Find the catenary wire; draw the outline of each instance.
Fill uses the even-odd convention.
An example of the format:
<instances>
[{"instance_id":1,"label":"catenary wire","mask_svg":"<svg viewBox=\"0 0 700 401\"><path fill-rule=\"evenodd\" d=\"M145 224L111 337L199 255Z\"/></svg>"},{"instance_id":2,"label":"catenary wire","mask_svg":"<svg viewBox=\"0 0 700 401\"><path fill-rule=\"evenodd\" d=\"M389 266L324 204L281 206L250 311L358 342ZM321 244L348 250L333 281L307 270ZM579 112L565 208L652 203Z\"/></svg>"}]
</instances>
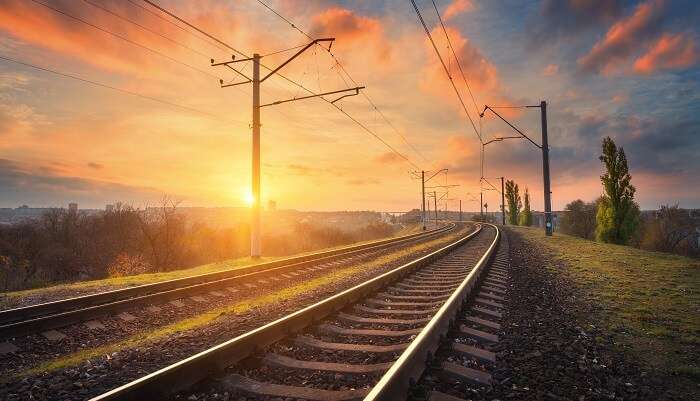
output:
<instances>
[{"instance_id":1,"label":"catenary wire","mask_svg":"<svg viewBox=\"0 0 700 401\"><path fill-rule=\"evenodd\" d=\"M191 107L178 104L173 102L142 94L128 90L75 75L44 67L9 57L0 55L0 59L49 73L78 81L95 86L101 87L144 99L164 104L173 107L209 117L223 122L247 125L245 122L236 120L227 119L208 112L196 109Z\"/></svg>"},{"instance_id":2,"label":"catenary wire","mask_svg":"<svg viewBox=\"0 0 700 401\"><path fill-rule=\"evenodd\" d=\"M410 149L426 162L430 161L410 143L407 139L376 105L365 91L360 92L371 106L380 116L404 142ZM255 0L260 4L291 26L294 29L312 41L313 38L289 19L261 0ZM349 73L331 50L323 46L318 45L330 55L340 70L338 74L346 85L348 85L343 74L343 72L355 86L360 86Z\"/></svg>"},{"instance_id":3,"label":"catenary wire","mask_svg":"<svg viewBox=\"0 0 700 401\"><path fill-rule=\"evenodd\" d=\"M466 106L462 97L457 88L444 60L441 55L426 23L422 16L418 7L415 0L410 0L418 17L420 22L423 27L428 38L431 43L454 90L464 111L466 114L473 128L475 133L479 139L479 141L483 143L481 136Z\"/></svg>"}]
</instances>

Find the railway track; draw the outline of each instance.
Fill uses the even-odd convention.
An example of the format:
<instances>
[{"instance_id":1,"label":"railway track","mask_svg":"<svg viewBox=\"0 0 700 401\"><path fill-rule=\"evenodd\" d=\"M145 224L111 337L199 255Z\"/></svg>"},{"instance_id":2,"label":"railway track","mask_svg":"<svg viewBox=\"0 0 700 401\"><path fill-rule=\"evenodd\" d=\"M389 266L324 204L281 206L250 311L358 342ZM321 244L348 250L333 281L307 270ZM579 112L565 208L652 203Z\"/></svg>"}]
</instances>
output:
<instances>
[{"instance_id":1,"label":"railway track","mask_svg":"<svg viewBox=\"0 0 700 401\"><path fill-rule=\"evenodd\" d=\"M442 248L340 293L94 398L91 401L162 399L191 400L221 399L232 400L307 400L330 401L353 400L401 400L433 394L448 395L435 391L434 369L435 357L443 357L446 339L454 335L454 322L466 320L487 325L498 313L500 295L488 288L503 289L504 272L486 272L490 262L496 255L501 235L497 226L479 224L473 232ZM489 350L466 344L459 350L472 352L474 360L489 354ZM464 316L463 309L469 299L480 304L469 309L469 318ZM484 378L489 373L475 368L468 373ZM469 334L480 335L484 332L472 328ZM482 280L485 284L477 291Z\"/></svg>"},{"instance_id":2,"label":"railway track","mask_svg":"<svg viewBox=\"0 0 700 401\"><path fill-rule=\"evenodd\" d=\"M228 270L126 288L0 311L0 340L20 337L31 334L50 331L58 328L89 321L108 314L116 314L138 307L149 306L206 293L217 295L227 292L234 293L261 280L281 280L280 276L289 274L297 275L299 271L321 270L340 264L368 258L394 248L403 247L433 238L449 232L455 229L456 224L448 224L442 227L426 232L388 239L326 251Z\"/></svg>"}]
</instances>

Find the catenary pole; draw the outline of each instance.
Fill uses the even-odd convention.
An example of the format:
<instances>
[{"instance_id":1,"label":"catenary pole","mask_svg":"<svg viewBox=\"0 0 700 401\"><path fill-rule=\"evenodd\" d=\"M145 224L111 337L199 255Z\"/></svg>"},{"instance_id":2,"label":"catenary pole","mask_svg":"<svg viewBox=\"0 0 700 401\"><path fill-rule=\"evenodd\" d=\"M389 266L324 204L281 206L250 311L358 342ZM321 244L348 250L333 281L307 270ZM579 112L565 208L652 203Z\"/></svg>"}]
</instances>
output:
<instances>
[{"instance_id":1,"label":"catenary pole","mask_svg":"<svg viewBox=\"0 0 700 401\"><path fill-rule=\"evenodd\" d=\"M253 133L252 144L252 192L253 202L252 206L251 243L251 257L258 259L261 255L261 204L260 181L260 54L253 54L253 78L252 82L253 94L253 125L252 129Z\"/></svg>"},{"instance_id":2,"label":"catenary pole","mask_svg":"<svg viewBox=\"0 0 700 401\"><path fill-rule=\"evenodd\" d=\"M500 177L501 181L501 195L502 201L501 200L502 219L502 225L505 225L505 207L504 188L504 177Z\"/></svg>"},{"instance_id":3,"label":"catenary pole","mask_svg":"<svg viewBox=\"0 0 700 401\"><path fill-rule=\"evenodd\" d=\"M547 105L546 101L541 101L540 106L541 110L542 148L544 189L545 223L545 231L547 236L551 236L553 231L553 227L551 205L550 170L549 163L548 133L547 130L547 116L546 111Z\"/></svg>"},{"instance_id":4,"label":"catenary pole","mask_svg":"<svg viewBox=\"0 0 700 401\"><path fill-rule=\"evenodd\" d=\"M425 194L425 171L421 171L422 192L422 215L423 231L427 230L426 229L426 215Z\"/></svg>"}]
</instances>

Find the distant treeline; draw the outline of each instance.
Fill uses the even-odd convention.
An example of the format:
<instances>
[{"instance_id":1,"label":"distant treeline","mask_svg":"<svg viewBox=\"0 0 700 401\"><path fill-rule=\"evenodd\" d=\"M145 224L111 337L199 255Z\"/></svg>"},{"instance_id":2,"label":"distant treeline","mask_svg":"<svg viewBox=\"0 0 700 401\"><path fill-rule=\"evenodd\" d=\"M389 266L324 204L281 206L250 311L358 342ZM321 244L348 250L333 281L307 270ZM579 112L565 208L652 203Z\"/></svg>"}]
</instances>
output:
<instances>
[{"instance_id":1,"label":"distant treeline","mask_svg":"<svg viewBox=\"0 0 700 401\"><path fill-rule=\"evenodd\" d=\"M43 214L39 219L0 227L0 289L7 291L34 287L59 282L174 270L248 255L250 247L249 226L243 223L234 228L213 228L205 223L190 220L177 210L177 204L166 200L160 207L138 210L126 204L117 204L113 209L97 214L87 214L65 209L52 209ZM311 222L296 222L290 231L280 232L269 231L262 238L265 256L281 256L390 236L394 233L394 226L377 221L349 231L326 225L318 225Z\"/></svg>"}]
</instances>

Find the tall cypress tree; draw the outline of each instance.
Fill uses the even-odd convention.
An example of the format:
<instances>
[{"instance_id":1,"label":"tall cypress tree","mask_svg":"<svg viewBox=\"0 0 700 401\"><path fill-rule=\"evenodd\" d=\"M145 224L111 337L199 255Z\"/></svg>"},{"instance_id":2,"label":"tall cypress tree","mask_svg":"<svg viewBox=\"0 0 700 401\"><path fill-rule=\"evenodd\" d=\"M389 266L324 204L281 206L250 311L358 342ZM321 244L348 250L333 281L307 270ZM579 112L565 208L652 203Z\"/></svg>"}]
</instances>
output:
<instances>
[{"instance_id":1,"label":"tall cypress tree","mask_svg":"<svg viewBox=\"0 0 700 401\"><path fill-rule=\"evenodd\" d=\"M602 154L599 158L604 165L606 170L605 174L600 177L605 193L600 203L596 217L596 237L597 241L619 244L627 244L638 227L640 213L638 205L634 201L635 188L632 184L625 153L622 147L618 149L611 137L606 137L602 144Z\"/></svg>"},{"instance_id":2,"label":"tall cypress tree","mask_svg":"<svg viewBox=\"0 0 700 401\"><path fill-rule=\"evenodd\" d=\"M505 196L508 207L507 215L508 219L508 223L511 225L518 225L518 216L522 207L521 198L519 194L519 188L517 184L512 180L508 180L505 184Z\"/></svg>"},{"instance_id":3,"label":"tall cypress tree","mask_svg":"<svg viewBox=\"0 0 700 401\"><path fill-rule=\"evenodd\" d=\"M524 226L531 226L533 221L530 201L530 197L528 189L526 187L524 195L523 209L519 217L519 225Z\"/></svg>"}]
</instances>

